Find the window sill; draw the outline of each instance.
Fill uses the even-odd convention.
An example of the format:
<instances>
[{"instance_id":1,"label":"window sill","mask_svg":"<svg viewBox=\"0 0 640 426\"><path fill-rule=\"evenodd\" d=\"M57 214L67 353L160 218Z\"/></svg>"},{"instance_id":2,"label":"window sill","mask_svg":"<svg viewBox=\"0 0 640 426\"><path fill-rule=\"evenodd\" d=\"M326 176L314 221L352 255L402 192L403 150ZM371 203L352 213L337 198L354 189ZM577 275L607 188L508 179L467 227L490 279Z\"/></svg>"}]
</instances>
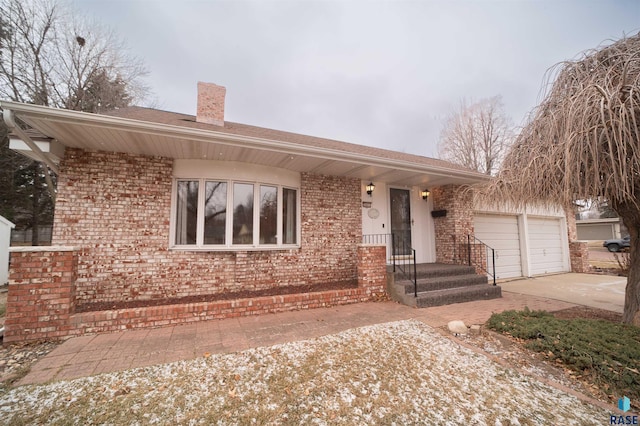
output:
<instances>
[{"instance_id":1,"label":"window sill","mask_svg":"<svg viewBox=\"0 0 640 426\"><path fill-rule=\"evenodd\" d=\"M299 245L273 246L245 246L239 245L237 246L222 246L218 247L212 246L173 246L169 247L170 251L199 252L245 252L250 251L254 252L273 251L288 251L301 249Z\"/></svg>"}]
</instances>

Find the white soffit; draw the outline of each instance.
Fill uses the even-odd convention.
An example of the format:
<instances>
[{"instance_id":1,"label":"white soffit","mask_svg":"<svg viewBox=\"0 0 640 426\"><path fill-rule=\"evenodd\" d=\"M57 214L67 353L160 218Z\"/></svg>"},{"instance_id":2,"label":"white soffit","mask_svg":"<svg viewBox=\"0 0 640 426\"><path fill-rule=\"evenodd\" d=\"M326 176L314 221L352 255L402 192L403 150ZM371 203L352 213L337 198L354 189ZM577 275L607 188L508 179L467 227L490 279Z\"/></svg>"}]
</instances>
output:
<instances>
[{"instance_id":1,"label":"white soffit","mask_svg":"<svg viewBox=\"0 0 640 426\"><path fill-rule=\"evenodd\" d=\"M485 181L487 177L475 172L441 166L364 154L322 147L213 131L87 113L2 101L0 107L13 111L20 120L44 134L61 142L64 146L88 150L121 152L178 159L209 159L244 162L272 167L278 167L297 171L368 179L368 175L379 181L405 185L437 183L441 185L450 184L470 184ZM57 148L49 147L51 155L62 157Z\"/></svg>"}]
</instances>

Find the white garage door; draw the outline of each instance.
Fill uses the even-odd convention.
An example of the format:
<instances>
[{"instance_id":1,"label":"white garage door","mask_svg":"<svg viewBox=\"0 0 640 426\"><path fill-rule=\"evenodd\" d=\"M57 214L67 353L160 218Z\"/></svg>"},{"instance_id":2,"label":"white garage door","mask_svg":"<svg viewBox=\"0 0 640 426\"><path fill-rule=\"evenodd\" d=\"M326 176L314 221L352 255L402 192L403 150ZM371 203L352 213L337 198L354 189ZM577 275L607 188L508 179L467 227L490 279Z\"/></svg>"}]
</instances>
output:
<instances>
[{"instance_id":1,"label":"white garage door","mask_svg":"<svg viewBox=\"0 0 640 426\"><path fill-rule=\"evenodd\" d=\"M562 229L560 219L540 218L529 217L528 221L531 270L532 275L560 272L566 272L567 270L564 259L564 253L562 239Z\"/></svg>"},{"instance_id":2,"label":"white garage door","mask_svg":"<svg viewBox=\"0 0 640 426\"><path fill-rule=\"evenodd\" d=\"M489 246L495 249L496 261L496 279L518 277L522 276L520 247L518 223L516 216L498 215L476 215L474 219L475 236ZM489 258L489 267L491 267L491 263Z\"/></svg>"}]
</instances>

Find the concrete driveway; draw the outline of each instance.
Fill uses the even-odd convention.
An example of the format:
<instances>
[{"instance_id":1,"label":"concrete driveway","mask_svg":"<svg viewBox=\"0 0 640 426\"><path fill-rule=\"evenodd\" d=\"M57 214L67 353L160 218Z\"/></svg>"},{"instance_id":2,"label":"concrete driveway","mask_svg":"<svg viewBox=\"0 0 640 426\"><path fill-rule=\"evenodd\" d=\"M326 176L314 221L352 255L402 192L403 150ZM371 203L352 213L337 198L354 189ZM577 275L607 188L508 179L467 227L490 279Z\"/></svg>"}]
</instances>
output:
<instances>
[{"instance_id":1,"label":"concrete driveway","mask_svg":"<svg viewBox=\"0 0 640 426\"><path fill-rule=\"evenodd\" d=\"M623 313L626 283L626 277L588 274L567 273L563 274L542 276L499 283L503 291L538 296Z\"/></svg>"}]
</instances>

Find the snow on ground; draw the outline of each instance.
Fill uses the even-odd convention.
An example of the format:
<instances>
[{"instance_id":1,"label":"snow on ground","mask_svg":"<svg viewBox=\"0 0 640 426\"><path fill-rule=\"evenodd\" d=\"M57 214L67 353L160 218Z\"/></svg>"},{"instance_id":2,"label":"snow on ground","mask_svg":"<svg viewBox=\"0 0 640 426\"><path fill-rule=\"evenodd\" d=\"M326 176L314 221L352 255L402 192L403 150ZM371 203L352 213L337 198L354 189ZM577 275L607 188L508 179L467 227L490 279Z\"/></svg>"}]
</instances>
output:
<instances>
[{"instance_id":1,"label":"snow on ground","mask_svg":"<svg viewBox=\"0 0 640 426\"><path fill-rule=\"evenodd\" d=\"M310 340L252 349L232 354L206 355L198 359L43 385L19 387L0 394L0 419L10 424L242 424L432 424L519 425L556 424L608 424L610 412L582 402L573 396L500 365L442 336L425 324L414 319L359 328Z\"/></svg>"}]
</instances>

